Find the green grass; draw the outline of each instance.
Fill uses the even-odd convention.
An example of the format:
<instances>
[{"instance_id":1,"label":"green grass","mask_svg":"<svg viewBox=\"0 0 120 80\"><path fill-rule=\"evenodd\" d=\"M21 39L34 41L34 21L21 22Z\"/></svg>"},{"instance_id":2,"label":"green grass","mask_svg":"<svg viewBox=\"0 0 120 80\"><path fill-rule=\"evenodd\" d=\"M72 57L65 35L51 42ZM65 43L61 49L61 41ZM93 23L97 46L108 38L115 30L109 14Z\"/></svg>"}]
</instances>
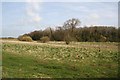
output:
<instances>
[{"instance_id":1,"label":"green grass","mask_svg":"<svg viewBox=\"0 0 120 80\"><path fill-rule=\"evenodd\" d=\"M3 57L3 64L2 62L3 68L3 72L2 74L4 78L42 78L40 77L47 78L71 78L99 78L103 77L108 78L117 77L118 71L118 63L117 61L118 57L118 53L116 47L116 43L87 43L78 43L77 45L73 43L69 45L75 47L65 47L59 46L59 47L48 45L39 45L23 44L17 43L19 44L3 43L2 53ZM106 45L110 47L109 49L104 49L101 47L93 47L97 45ZM51 44L58 45L57 43L53 43ZM92 46L90 48L90 45L94 45Z\"/></svg>"}]
</instances>

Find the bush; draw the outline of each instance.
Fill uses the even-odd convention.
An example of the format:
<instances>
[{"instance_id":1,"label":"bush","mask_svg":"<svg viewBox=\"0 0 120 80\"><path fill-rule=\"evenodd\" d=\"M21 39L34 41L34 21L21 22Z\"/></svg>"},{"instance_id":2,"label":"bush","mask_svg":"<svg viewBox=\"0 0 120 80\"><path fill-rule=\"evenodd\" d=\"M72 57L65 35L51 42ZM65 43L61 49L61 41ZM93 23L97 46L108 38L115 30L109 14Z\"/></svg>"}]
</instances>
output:
<instances>
[{"instance_id":1,"label":"bush","mask_svg":"<svg viewBox=\"0 0 120 80\"><path fill-rule=\"evenodd\" d=\"M20 36L19 35L18 40L22 41L26 41L31 42L33 41L31 37L29 36Z\"/></svg>"},{"instance_id":2,"label":"bush","mask_svg":"<svg viewBox=\"0 0 120 80\"><path fill-rule=\"evenodd\" d=\"M101 35L100 38L100 42L106 42L107 40L107 38L105 36Z\"/></svg>"},{"instance_id":3,"label":"bush","mask_svg":"<svg viewBox=\"0 0 120 80\"><path fill-rule=\"evenodd\" d=\"M45 43L49 41L50 40L48 36L46 36L41 38L40 37L41 42Z\"/></svg>"}]
</instances>

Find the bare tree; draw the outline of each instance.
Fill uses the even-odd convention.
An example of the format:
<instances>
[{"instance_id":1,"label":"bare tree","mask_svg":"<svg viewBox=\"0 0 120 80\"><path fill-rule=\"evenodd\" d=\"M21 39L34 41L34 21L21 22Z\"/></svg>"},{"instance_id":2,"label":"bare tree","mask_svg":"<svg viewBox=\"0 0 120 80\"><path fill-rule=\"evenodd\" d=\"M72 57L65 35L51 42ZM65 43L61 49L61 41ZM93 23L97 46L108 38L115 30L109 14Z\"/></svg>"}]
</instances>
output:
<instances>
[{"instance_id":1,"label":"bare tree","mask_svg":"<svg viewBox=\"0 0 120 80\"><path fill-rule=\"evenodd\" d=\"M54 40L55 40L55 37L54 37L52 28L50 27L51 38Z\"/></svg>"},{"instance_id":2,"label":"bare tree","mask_svg":"<svg viewBox=\"0 0 120 80\"><path fill-rule=\"evenodd\" d=\"M73 18L71 19L70 19L65 22L64 23L63 27L66 31L66 29L71 29L72 34L73 32L73 31L76 27L77 26L81 23L79 20L80 19Z\"/></svg>"},{"instance_id":3,"label":"bare tree","mask_svg":"<svg viewBox=\"0 0 120 80\"><path fill-rule=\"evenodd\" d=\"M64 23L63 28L65 31L65 40L66 44L69 44L71 40L71 37L73 37L73 34L74 30L76 27L77 26L81 23L79 20L80 19L73 18L71 19L70 19L65 22Z\"/></svg>"}]
</instances>

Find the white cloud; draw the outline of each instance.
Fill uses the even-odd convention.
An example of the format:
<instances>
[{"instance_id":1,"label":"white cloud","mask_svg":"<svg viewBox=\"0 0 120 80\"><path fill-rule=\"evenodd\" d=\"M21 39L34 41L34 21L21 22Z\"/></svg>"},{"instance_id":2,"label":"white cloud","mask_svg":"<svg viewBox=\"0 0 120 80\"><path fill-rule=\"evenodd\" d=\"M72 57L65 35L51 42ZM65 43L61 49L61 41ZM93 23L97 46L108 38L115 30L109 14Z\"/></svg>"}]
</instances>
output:
<instances>
[{"instance_id":1,"label":"white cloud","mask_svg":"<svg viewBox=\"0 0 120 80\"><path fill-rule=\"evenodd\" d=\"M92 13L91 15L90 13L90 18L96 20L100 19L100 16L98 14L94 13Z\"/></svg>"},{"instance_id":2,"label":"white cloud","mask_svg":"<svg viewBox=\"0 0 120 80\"><path fill-rule=\"evenodd\" d=\"M90 13L89 15L84 18L83 24L88 25L94 25L99 24L100 19L101 21L101 16L99 14L95 13Z\"/></svg>"},{"instance_id":3,"label":"white cloud","mask_svg":"<svg viewBox=\"0 0 120 80\"><path fill-rule=\"evenodd\" d=\"M27 15L29 18L30 22L39 23L40 22L42 18L41 18L40 14L41 6L40 8L41 3L36 1L39 1L37 0L26 0L26 7Z\"/></svg>"}]
</instances>

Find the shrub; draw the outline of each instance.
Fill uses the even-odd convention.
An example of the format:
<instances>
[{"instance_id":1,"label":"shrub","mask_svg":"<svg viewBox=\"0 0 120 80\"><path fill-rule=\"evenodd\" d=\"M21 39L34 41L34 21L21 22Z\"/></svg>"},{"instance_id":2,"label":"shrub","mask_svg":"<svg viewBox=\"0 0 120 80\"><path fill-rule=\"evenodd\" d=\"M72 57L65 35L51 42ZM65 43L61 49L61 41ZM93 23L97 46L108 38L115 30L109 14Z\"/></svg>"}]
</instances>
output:
<instances>
[{"instance_id":1,"label":"shrub","mask_svg":"<svg viewBox=\"0 0 120 80\"><path fill-rule=\"evenodd\" d=\"M48 36L46 36L41 38L40 37L41 42L45 43L49 41L50 40Z\"/></svg>"},{"instance_id":2,"label":"shrub","mask_svg":"<svg viewBox=\"0 0 120 80\"><path fill-rule=\"evenodd\" d=\"M100 42L106 42L107 40L107 38L105 36L101 35L100 38Z\"/></svg>"},{"instance_id":3,"label":"shrub","mask_svg":"<svg viewBox=\"0 0 120 80\"><path fill-rule=\"evenodd\" d=\"M18 40L22 41L26 41L31 42L33 41L31 37L30 36L26 36L22 35L24 36L20 36L19 35Z\"/></svg>"}]
</instances>

